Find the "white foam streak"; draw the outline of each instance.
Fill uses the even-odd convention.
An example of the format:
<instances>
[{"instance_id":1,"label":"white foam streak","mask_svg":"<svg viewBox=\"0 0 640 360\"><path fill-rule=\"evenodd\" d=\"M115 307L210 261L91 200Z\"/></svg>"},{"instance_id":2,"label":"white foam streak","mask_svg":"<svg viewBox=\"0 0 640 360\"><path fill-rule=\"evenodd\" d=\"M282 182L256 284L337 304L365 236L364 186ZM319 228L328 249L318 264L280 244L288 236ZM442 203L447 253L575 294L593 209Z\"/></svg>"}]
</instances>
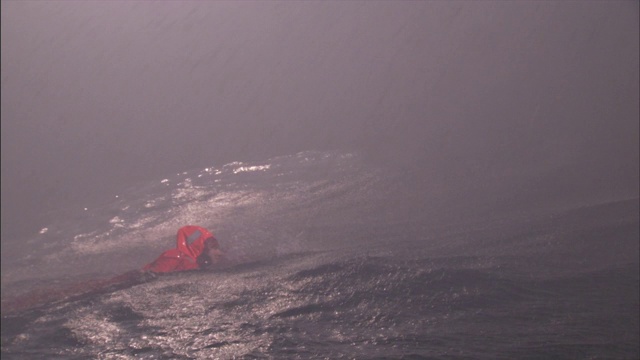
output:
<instances>
[{"instance_id":1,"label":"white foam streak","mask_svg":"<svg viewBox=\"0 0 640 360\"><path fill-rule=\"evenodd\" d=\"M233 172L235 174L242 172L262 171L266 171L267 170L272 166L268 164L268 165L255 166L241 167L234 169Z\"/></svg>"}]
</instances>

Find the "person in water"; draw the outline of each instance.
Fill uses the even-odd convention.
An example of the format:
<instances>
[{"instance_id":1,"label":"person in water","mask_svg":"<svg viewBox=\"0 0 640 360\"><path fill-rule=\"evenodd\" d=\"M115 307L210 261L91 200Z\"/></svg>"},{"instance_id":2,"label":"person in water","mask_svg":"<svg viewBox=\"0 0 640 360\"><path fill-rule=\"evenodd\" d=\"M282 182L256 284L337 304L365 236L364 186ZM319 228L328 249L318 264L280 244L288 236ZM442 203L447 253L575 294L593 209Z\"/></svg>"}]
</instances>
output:
<instances>
[{"instance_id":1,"label":"person in water","mask_svg":"<svg viewBox=\"0 0 640 360\"><path fill-rule=\"evenodd\" d=\"M140 284L156 277L156 274L201 269L208 269L224 264L226 260L225 255L220 249L219 244L215 237L203 227L189 225L178 229L176 248L165 251L157 259L140 269L133 270L114 277L90 280L55 288L36 289L25 294L12 298L3 299L1 303L1 310L3 314L17 312L65 300L67 301L95 294L99 294Z\"/></svg>"},{"instance_id":2,"label":"person in water","mask_svg":"<svg viewBox=\"0 0 640 360\"><path fill-rule=\"evenodd\" d=\"M224 261L224 254L220 249L218 241L209 231L202 227L191 225L187 225L178 230L176 241L176 248L168 250L163 253L154 261L144 266L141 270L156 273L163 273L188 270L205 269L218 265Z\"/></svg>"}]
</instances>

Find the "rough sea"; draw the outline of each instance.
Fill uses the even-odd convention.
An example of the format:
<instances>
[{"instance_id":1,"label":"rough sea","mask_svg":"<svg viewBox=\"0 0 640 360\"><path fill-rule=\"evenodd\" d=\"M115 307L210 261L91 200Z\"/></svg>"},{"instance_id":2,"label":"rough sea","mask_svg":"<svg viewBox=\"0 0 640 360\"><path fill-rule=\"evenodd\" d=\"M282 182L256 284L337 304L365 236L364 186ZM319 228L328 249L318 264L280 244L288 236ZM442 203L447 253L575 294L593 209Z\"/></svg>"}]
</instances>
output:
<instances>
[{"instance_id":1,"label":"rough sea","mask_svg":"<svg viewBox=\"0 0 640 360\"><path fill-rule=\"evenodd\" d=\"M637 198L540 207L529 211L465 212L464 201L456 198L457 208L446 207L448 197L428 190L429 184L412 184L405 174L374 166L355 153L306 152L249 163L234 162L223 166L188 170L131 187L103 206L75 211L60 209L58 220L9 250L15 256L2 262L2 359L640 359L639 242L639 207ZM174 245L176 229L187 224L202 225L213 232L230 258L229 264L219 269L143 277L127 284L97 289L90 284L140 268ZM38 298L32 303L14 301Z\"/></svg>"}]
</instances>

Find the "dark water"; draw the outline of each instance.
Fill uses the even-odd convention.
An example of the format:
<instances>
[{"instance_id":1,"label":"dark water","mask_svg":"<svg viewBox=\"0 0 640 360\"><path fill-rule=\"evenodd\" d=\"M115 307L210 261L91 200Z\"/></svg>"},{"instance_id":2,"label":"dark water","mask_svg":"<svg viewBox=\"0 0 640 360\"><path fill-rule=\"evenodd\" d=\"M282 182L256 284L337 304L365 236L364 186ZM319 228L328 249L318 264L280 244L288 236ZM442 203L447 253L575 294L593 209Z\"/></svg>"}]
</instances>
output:
<instances>
[{"instance_id":1,"label":"dark water","mask_svg":"<svg viewBox=\"0 0 640 360\"><path fill-rule=\"evenodd\" d=\"M507 213L466 217L421 211L419 205L408 206L401 175L368 165L356 154L309 152L249 164L233 163L220 168L198 169L135 187L102 208L87 209L82 217L53 224L29 242L45 242L44 250L23 250L9 263L2 263L2 359L95 359L284 358L349 358L598 359L632 359L640 357L639 242L639 199L621 200L541 209L527 213ZM168 274L112 289L71 297L18 312L5 307L5 300L38 289L52 289L137 269L174 244L173 235L179 226L189 223L201 224L213 230L232 260L232 266L218 270ZM440 202L437 196L423 201Z\"/></svg>"}]
</instances>

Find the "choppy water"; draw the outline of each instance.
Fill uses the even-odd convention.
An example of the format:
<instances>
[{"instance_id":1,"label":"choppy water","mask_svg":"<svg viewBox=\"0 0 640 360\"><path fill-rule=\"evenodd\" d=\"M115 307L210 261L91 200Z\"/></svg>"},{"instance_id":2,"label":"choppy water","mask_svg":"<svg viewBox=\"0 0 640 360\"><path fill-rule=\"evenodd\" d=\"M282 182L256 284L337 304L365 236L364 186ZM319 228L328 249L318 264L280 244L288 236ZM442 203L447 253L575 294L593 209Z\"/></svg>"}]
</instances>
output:
<instances>
[{"instance_id":1,"label":"choppy water","mask_svg":"<svg viewBox=\"0 0 640 360\"><path fill-rule=\"evenodd\" d=\"M129 189L103 208L87 210L78 215L60 214L61 220L25 242L11 261L2 263L2 357L18 359L60 359L317 358L472 358L476 359L549 358L640 358L639 241L639 199L634 199L524 213L465 218L424 210L423 201L438 205L439 197L412 199L400 175L368 165L356 154L308 152L252 164L232 163L223 167L194 170ZM83 295L21 311L5 307L7 299L35 290L62 287L139 268L173 245L175 230L188 222L211 228L234 262L225 269L164 275L121 287Z\"/></svg>"}]
</instances>

